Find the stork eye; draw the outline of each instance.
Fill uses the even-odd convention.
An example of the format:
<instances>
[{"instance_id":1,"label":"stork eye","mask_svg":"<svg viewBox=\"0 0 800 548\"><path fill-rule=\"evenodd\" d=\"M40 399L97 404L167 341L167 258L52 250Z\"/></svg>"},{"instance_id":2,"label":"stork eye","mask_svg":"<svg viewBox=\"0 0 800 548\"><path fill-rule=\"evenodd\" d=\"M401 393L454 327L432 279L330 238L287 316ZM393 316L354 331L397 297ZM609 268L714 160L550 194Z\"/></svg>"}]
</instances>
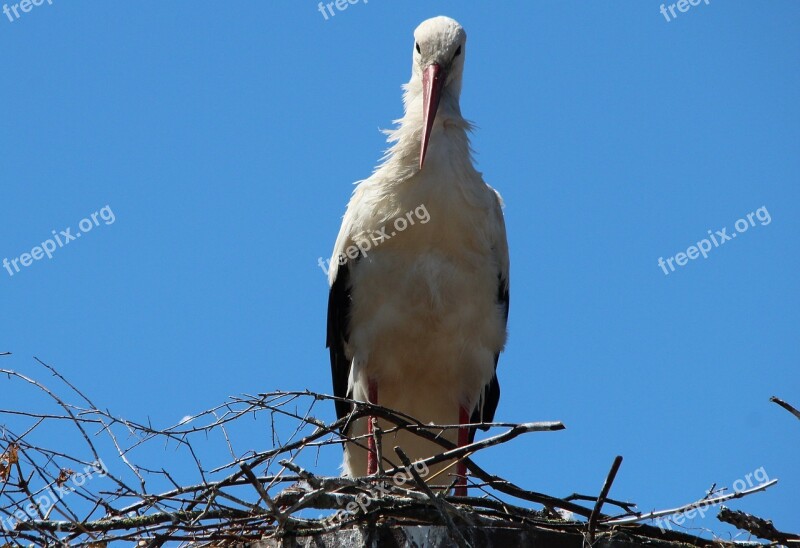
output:
<instances>
[{"instance_id":1,"label":"stork eye","mask_svg":"<svg viewBox=\"0 0 800 548\"><path fill-rule=\"evenodd\" d=\"M454 55L454 58L457 57L461 54L462 50L462 48L460 44L456 51Z\"/></svg>"},{"instance_id":2,"label":"stork eye","mask_svg":"<svg viewBox=\"0 0 800 548\"><path fill-rule=\"evenodd\" d=\"M421 49L418 43L415 43L415 48L417 52L421 54Z\"/></svg>"}]
</instances>

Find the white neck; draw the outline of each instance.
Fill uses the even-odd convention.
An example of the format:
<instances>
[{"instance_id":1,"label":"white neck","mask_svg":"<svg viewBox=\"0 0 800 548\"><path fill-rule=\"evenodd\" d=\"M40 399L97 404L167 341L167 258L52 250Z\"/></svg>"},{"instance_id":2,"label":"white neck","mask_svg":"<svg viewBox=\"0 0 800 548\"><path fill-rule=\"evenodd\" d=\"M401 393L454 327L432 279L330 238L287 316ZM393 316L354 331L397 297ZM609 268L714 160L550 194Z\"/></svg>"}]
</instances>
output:
<instances>
[{"instance_id":1,"label":"white neck","mask_svg":"<svg viewBox=\"0 0 800 548\"><path fill-rule=\"evenodd\" d=\"M404 117L396 121L398 128L384 131L388 136L387 141L392 144L377 171L389 168L395 175L395 182L399 183L419 172L419 158L423 121L423 104L422 83L415 73L409 83L403 86ZM444 89L433 128L425 165L427 170L435 170L443 158L443 153L464 159L464 163L473 171L468 132L472 130L472 125L462 117L459 100L461 81L459 79L448 83Z\"/></svg>"}]
</instances>

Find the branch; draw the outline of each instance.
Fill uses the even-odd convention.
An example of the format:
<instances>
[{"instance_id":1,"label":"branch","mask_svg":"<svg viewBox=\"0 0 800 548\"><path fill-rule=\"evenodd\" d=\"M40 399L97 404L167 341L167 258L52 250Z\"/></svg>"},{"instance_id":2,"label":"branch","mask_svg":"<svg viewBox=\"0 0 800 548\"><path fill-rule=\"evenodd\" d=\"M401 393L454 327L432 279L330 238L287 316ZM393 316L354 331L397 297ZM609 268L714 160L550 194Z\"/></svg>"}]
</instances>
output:
<instances>
[{"instance_id":1,"label":"branch","mask_svg":"<svg viewBox=\"0 0 800 548\"><path fill-rule=\"evenodd\" d=\"M800 541L800 535L785 533L779 531L773 526L772 522L740 511L731 510L723 506L720 511L717 517L719 521L731 524L738 528L746 531L757 537L775 542L785 543L791 541Z\"/></svg>"},{"instance_id":2,"label":"branch","mask_svg":"<svg viewBox=\"0 0 800 548\"><path fill-rule=\"evenodd\" d=\"M561 422L467 424L502 429L501 433L459 448L442 434L464 425L433 425L381 406L307 391L276 391L264 394L235 396L160 430L148 421L136 423L101 409L53 367L37 359L79 405L28 376L1 368L11 381L31 387L59 406L56 412L39 413L29 410L0 410L0 455L10 444L18 448L18 463L0 457L0 467L11 472L0 484L0 516L4 541L16 545L52 545L58 542L83 545L121 541L155 547L175 543L183 546L245 543L261 538L278 539L330 532L344 527L397 522L445 525L454 541L469 546L465 527L495 527L517 531L548 531L566 534L597 534L613 526L729 500L769 487L774 481L748 491L701 501L674 510L633 515L634 504L607 498L622 459L618 456L597 498L574 495L563 499L527 490L478 466L472 459L481 450L513 441L524 433L563 430ZM326 477L304 470L294 462L328 458L319 452L334 449L338 457L345 443L367 448L368 436L348 436L349 425L369 417L380 418L384 430L373 429L379 446L402 430L442 447L440 454L414 462L398 447L397 452L403 465L367 478ZM440 463L452 466L461 461L470 470L474 487L486 493L484 497L454 497L441 490L448 482L423 476L425 467ZM258 438L267 444L237 455L235 437L228 435L245 419L266 417L271 434ZM659 533L656 527L640 525L626 532L643 539L671 539L701 546L703 540L684 533ZM322 402L346 402L353 412L329 423L311 416ZM224 458L207 469L202 465L197 440L207 443L217 433ZM155 443L171 448L175 443L180 475L173 476L152 448ZM89 451L82 459L63 451L64 437L51 434L62 426ZM65 469L90 468L101 463L103 482L71 483L80 473L65 474ZM134 451L146 444L144 455L160 460L153 470L134 460ZM107 448L109 469L121 468L124 476L113 477L100 458L99 447ZM588 519L568 521L555 516L558 508ZM600 513L614 504L626 513L613 519ZM33 439L57 440L55 449L32 444ZM392 482L399 471L414 478L403 485ZM306 518L313 509L336 512L326 517ZM53 498L50 506L35 507L46 494ZM545 510L529 509L530 503L545 506ZM255 467L264 467L263 475L255 476ZM133 477L140 480L129 487L126 481ZM588 499L593 508L578 503ZM11 428L1 422L8 418Z\"/></svg>"},{"instance_id":3,"label":"branch","mask_svg":"<svg viewBox=\"0 0 800 548\"><path fill-rule=\"evenodd\" d=\"M784 401L774 396L770 397L770 401L775 403L782 407L791 413L797 418L800 419L800 411L799 411L791 405Z\"/></svg>"},{"instance_id":4,"label":"branch","mask_svg":"<svg viewBox=\"0 0 800 548\"><path fill-rule=\"evenodd\" d=\"M623 459L623 456L616 456L606 479L590 516L588 526L590 543L594 542L594 534L598 517L618 471Z\"/></svg>"},{"instance_id":5,"label":"branch","mask_svg":"<svg viewBox=\"0 0 800 548\"><path fill-rule=\"evenodd\" d=\"M274 516L281 525L286 521L286 517L280 510L266 491L253 472L251 467L243 461L240 466L247 479L254 487L261 498L267 505Z\"/></svg>"},{"instance_id":6,"label":"branch","mask_svg":"<svg viewBox=\"0 0 800 548\"><path fill-rule=\"evenodd\" d=\"M460 548L471 548L471 546L458 529L452 519L450 513L458 513L450 504L440 499L432 492L430 488L420 476L408 457L399 446L394 449L403 464L413 477L418 488L426 494L431 502L443 518L450 535L456 542Z\"/></svg>"},{"instance_id":7,"label":"branch","mask_svg":"<svg viewBox=\"0 0 800 548\"><path fill-rule=\"evenodd\" d=\"M249 512L223 509L206 512L199 511L187 512L178 511L174 512L166 512L126 518L114 518L78 523L66 521L35 520L16 522L15 531L33 531L42 530L52 532L80 532L84 531L97 532L132 529L164 523L173 523L177 521L189 522L201 517L209 519L255 518Z\"/></svg>"},{"instance_id":8,"label":"branch","mask_svg":"<svg viewBox=\"0 0 800 548\"><path fill-rule=\"evenodd\" d=\"M638 513L633 516L620 518L612 518L603 521L608 525L617 525L634 523L645 520L686 512L699 507L705 508L729 500L742 498L753 493L765 490L778 482L778 479L774 479L746 490L736 492L714 498L705 498L700 500L677 508L646 513Z\"/></svg>"}]
</instances>

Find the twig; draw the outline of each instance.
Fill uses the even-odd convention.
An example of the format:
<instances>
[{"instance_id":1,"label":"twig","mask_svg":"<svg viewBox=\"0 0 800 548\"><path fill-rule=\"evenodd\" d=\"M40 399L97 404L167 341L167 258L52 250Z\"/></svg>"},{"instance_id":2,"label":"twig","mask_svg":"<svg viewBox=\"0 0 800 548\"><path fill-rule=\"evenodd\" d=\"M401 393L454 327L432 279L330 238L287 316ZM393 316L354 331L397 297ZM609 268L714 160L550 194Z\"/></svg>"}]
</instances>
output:
<instances>
[{"instance_id":1,"label":"twig","mask_svg":"<svg viewBox=\"0 0 800 548\"><path fill-rule=\"evenodd\" d=\"M770 401L775 403L782 407L791 413L797 418L800 419L800 412L790 404L774 396L770 397Z\"/></svg>"},{"instance_id":2,"label":"twig","mask_svg":"<svg viewBox=\"0 0 800 548\"><path fill-rule=\"evenodd\" d=\"M418 488L425 493L443 518L452 539L457 543L460 548L471 548L471 546L456 526L452 519L450 513L455 511L450 504L443 501L432 492L430 488L422 478L405 453L399 446L393 448L403 464L412 476Z\"/></svg>"},{"instance_id":3,"label":"twig","mask_svg":"<svg viewBox=\"0 0 800 548\"><path fill-rule=\"evenodd\" d=\"M742 511L731 510L723 506L720 511L717 517L718 520L733 525L738 528L746 531L759 538L781 543L794 542L800 541L800 535L785 533L777 530L771 521L746 513Z\"/></svg>"},{"instance_id":4,"label":"twig","mask_svg":"<svg viewBox=\"0 0 800 548\"><path fill-rule=\"evenodd\" d=\"M246 462L241 462L240 466L245 476L257 491L260 497L267 505L270 511L274 516L282 528L286 520L286 517L280 510L258 480L250 467Z\"/></svg>"},{"instance_id":5,"label":"twig","mask_svg":"<svg viewBox=\"0 0 800 548\"><path fill-rule=\"evenodd\" d=\"M434 442L450 450L432 457L415 461L415 464L424 464L428 466L460 457L479 448L483 448L506 441L526 432L559 430L564 428L563 424L551 422L547 423L529 423L517 425L510 430L500 435L458 448L452 443L425 430L417 432L419 436ZM571 502L540 493L523 489L496 475L490 474L467 458L465 464L473 476L484 481L488 485L501 492L523 500L539 503L549 508L560 508L587 518L591 515L591 510ZM397 467L387 471L387 475L391 475L403 469ZM386 420L396 420L391 417Z\"/></svg>"},{"instance_id":6,"label":"twig","mask_svg":"<svg viewBox=\"0 0 800 548\"><path fill-rule=\"evenodd\" d=\"M604 503L623 460L623 456L616 456L592 511L588 523L588 527L590 543L594 542L594 535L598 517L599 516Z\"/></svg>"},{"instance_id":7,"label":"twig","mask_svg":"<svg viewBox=\"0 0 800 548\"><path fill-rule=\"evenodd\" d=\"M379 475L383 475L385 471L383 460L382 445L382 435L383 433L379 425L377 418L373 417L368 418L372 423L372 429L376 452L377 471Z\"/></svg>"},{"instance_id":8,"label":"twig","mask_svg":"<svg viewBox=\"0 0 800 548\"><path fill-rule=\"evenodd\" d=\"M606 497L605 500L605 504L610 504L618 507L628 512L634 512L635 503L618 500ZM578 500L589 502L596 502L599 498L595 496L583 495L578 493L574 493L562 499L567 501Z\"/></svg>"},{"instance_id":9,"label":"twig","mask_svg":"<svg viewBox=\"0 0 800 548\"><path fill-rule=\"evenodd\" d=\"M85 531L98 532L129 529L165 523L171 523L177 520L184 521L190 521L200 515L201 511L189 512L176 511L167 513L159 513L131 518L115 518L86 522L79 524L66 521L51 521L35 520L16 523L16 531L28 531L43 530L51 532L62 532ZM221 519L243 517L254 518L251 514L243 511L227 510L221 509L206 513L206 519Z\"/></svg>"},{"instance_id":10,"label":"twig","mask_svg":"<svg viewBox=\"0 0 800 548\"><path fill-rule=\"evenodd\" d=\"M705 497L701 500L668 510L663 510L646 513L638 513L633 516L618 518L612 518L602 521L607 525L617 525L634 523L645 520L686 512L693 509L702 507L705 508L725 501L744 497L753 493L765 490L778 482L778 479L774 479L749 489L728 494L713 498L709 498Z\"/></svg>"}]
</instances>

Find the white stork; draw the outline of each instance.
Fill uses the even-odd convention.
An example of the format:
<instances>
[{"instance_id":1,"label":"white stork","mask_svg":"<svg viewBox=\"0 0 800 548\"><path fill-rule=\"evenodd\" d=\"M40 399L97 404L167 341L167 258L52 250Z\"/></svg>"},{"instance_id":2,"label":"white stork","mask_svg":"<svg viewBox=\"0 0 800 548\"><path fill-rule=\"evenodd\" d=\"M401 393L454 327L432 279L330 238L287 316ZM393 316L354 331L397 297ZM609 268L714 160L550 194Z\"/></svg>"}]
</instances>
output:
<instances>
[{"instance_id":1,"label":"white stork","mask_svg":"<svg viewBox=\"0 0 800 548\"><path fill-rule=\"evenodd\" d=\"M455 20L441 16L424 21L414 32L412 75L404 90L404 115L395 130L387 131L390 148L374 174L357 185L347 208L331 259L327 337L335 395L378 404L405 413L425 423L459 425L493 420L500 393L496 372L498 356L505 344L509 299L509 259L500 194L485 183L473 164L468 134L473 126L462 117L459 102L466 49L466 33ZM352 477L376 473L372 437L367 444L347 443L344 450L344 473ZM401 446L412 460L438 454L443 448L406 431L384 438L384 447ZM445 437L462 447L474 439L475 427L446 430ZM422 206L430 218L398 232L395 219L407 218ZM361 418L348 426L347 435L360 437L371 431L371 421ZM458 465L456 495L466 495L466 468ZM352 407L344 402L336 402L337 416L347 416ZM393 451L385 450L382 455L392 465L399 465ZM364 240L383 232L383 240L373 238L367 251ZM357 255L353 246L362 246Z\"/></svg>"}]
</instances>

